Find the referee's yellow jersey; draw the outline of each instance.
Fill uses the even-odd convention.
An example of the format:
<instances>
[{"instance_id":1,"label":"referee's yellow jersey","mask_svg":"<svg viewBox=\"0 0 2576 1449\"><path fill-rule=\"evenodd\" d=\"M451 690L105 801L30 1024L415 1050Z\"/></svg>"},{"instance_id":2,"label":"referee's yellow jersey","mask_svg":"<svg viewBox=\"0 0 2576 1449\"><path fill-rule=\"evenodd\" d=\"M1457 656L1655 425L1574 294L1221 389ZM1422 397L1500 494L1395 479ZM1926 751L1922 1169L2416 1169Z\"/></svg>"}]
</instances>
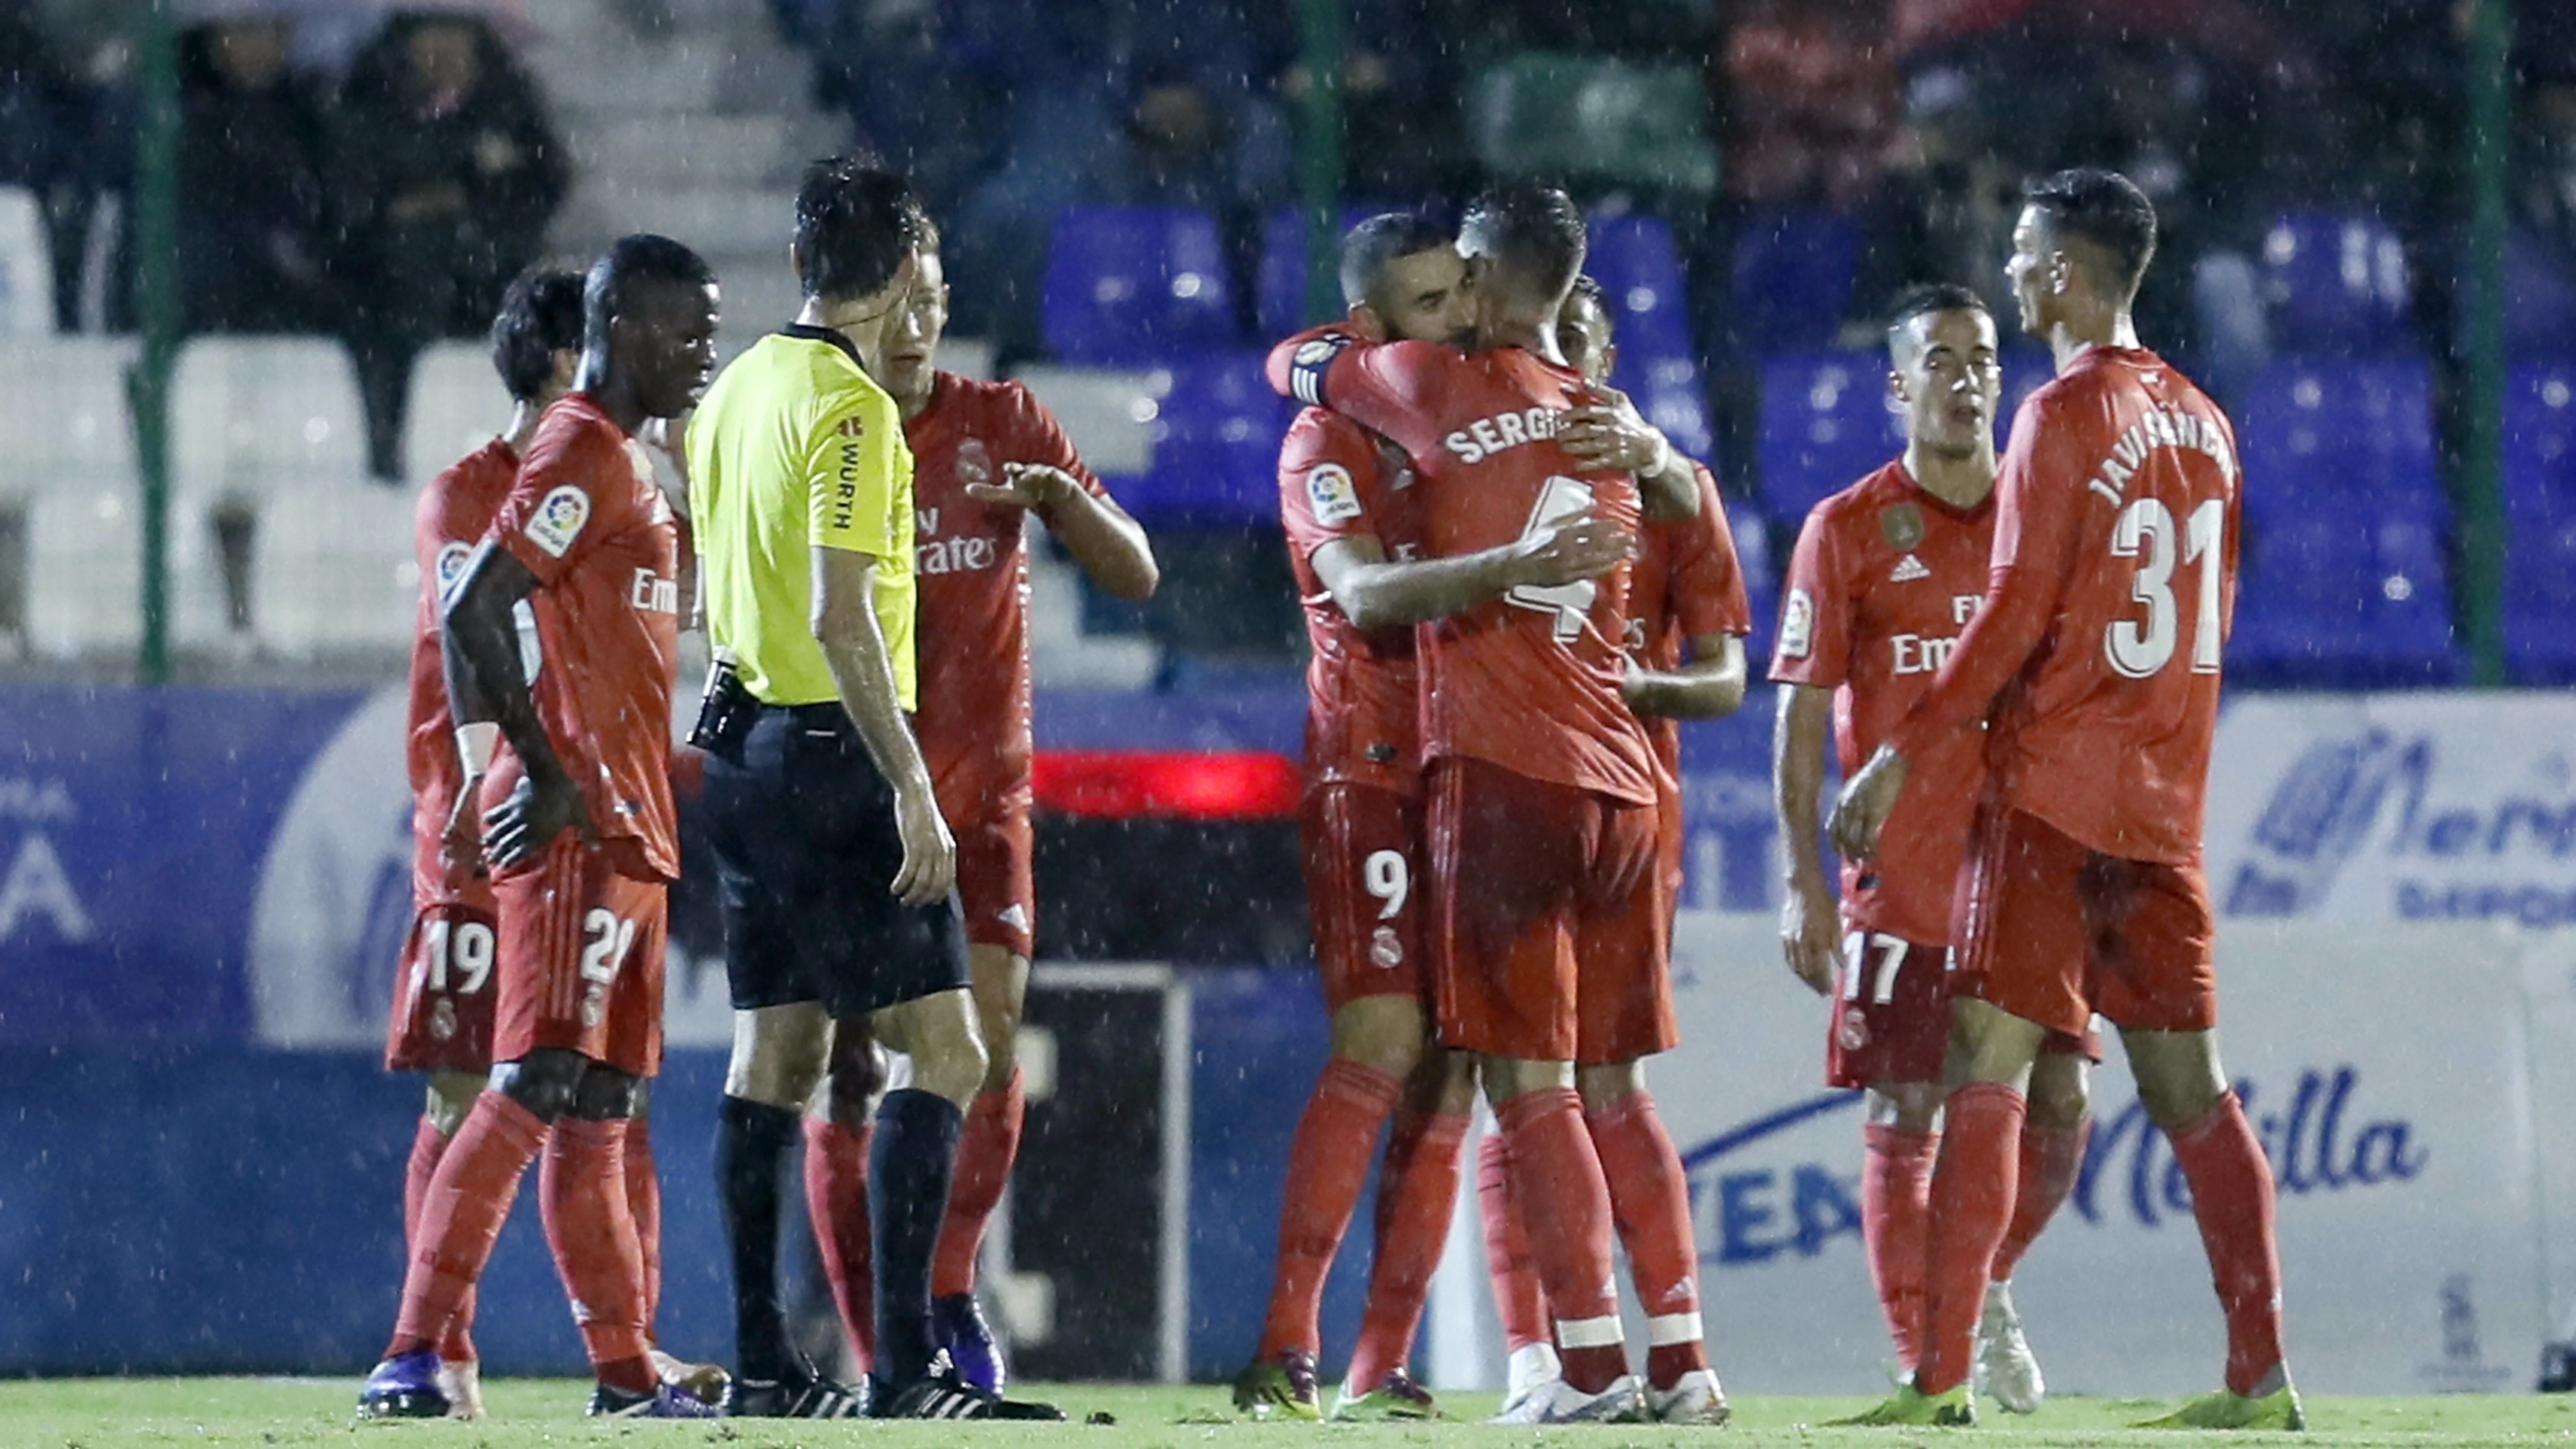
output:
<instances>
[{"instance_id":1,"label":"referee's yellow jersey","mask_svg":"<svg viewBox=\"0 0 2576 1449\"><path fill-rule=\"evenodd\" d=\"M848 549L875 558L874 605L905 711L916 708L913 464L897 404L862 368L855 350L835 331L795 324L758 342L723 369L687 429L691 515L703 574L709 642L732 653L749 691L768 704L790 706L832 701L838 694L822 650L811 632L811 545Z\"/></svg>"}]
</instances>

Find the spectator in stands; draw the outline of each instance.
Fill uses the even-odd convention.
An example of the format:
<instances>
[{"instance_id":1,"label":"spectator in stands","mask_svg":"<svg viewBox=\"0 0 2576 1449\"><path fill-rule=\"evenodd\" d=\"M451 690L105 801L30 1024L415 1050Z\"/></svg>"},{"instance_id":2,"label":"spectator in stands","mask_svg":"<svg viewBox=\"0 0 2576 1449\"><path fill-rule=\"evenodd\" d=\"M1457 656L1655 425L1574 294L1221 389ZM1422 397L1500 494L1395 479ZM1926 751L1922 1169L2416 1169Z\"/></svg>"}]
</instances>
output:
<instances>
[{"instance_id":1,"label":"spectator in stands","mask_svg":"<svg viewBox=\"0 0 2576 1449\"><path fill-rule=\"evenodd\" d=\"M190 331L292 332L326 330L333 322L327 248L324 117L316 91L287 64L292 22L280 17L254 15L189 28L180 39L182 130L179 164L179 279L183 316Z\"/></svg>"},{"instance_id":2,"label":"spectator in stands","mask_svg":"<svg viewBox=\"0 0 2576 1449\"><path fill-rule=\"evenodd\" d=\"M333 168L347 230L346 272L352 304L347 324L369 418L371 468L381 478L398 477L407 388L413 358L432 339L480 335L509 280L538 256L548 222L568 189L568 167L534 86L482 19L464 14L423 12L395 15L381 35L356 57L342 90Z\"/></svg>"},{"instance_id":3,"label":"spectator in stands","mask_svg":"<svg viewBox=\"0 0 2576 1449\"><path fill-rule=\"evenodd\" d=\"M2576 291L2576 55L2562 52L2545 59L2535 55L2521 67L2523 81L2515 137L2511 195L2512 219L2521 246L2532 254L2544 280L2555 282L2554 294L2562 298Z\"/></svg>"},{"instance_id":4,"label":"spectator in stands","mask_svg":"<svg viewBox=\"0 0 2576 1449\"><path fill-rule=\"evenodd\" d=\"M1725 184L1730 195L1748 206L1821 205L1851 213L1871 200L1890 160L1899 118L1899 78L1885 0L1759 0L1746 8L1731 31L1722 62L1732 124L1727 140Z\"/></svg>"}]
</instances>

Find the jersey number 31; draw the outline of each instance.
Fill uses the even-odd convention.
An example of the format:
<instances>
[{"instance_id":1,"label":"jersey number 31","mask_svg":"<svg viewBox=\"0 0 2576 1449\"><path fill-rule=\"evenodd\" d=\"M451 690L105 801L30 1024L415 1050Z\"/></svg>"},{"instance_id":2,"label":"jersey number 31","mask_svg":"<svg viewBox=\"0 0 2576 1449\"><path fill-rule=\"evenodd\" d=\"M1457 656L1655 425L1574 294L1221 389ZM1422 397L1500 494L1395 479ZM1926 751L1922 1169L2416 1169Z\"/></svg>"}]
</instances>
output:
<instances>
[{"instance_id":1,"label":"jersey number 31","mask_svg":"<svg viewBox=\"0 0 2576 1449\"><path fill-rule=\"evenodd\" d=\"M2164 503L2150 496L2133 501L2117 516L2110 547L2115 557L2140 558L2131 597L2145 608L2147 618L2116 620L2105 629L2104 646L2107 661L2121 675L2138 680L2152 676L2164 668L2177 650L2178 612L2172 577L2178 561L2197 566L2196 605L2189 666L2194 673L2216 673L2221 662L2223 500L2210 499L2193 508L2179 540L2173 516Z\"/></svg>"}]
</instances>

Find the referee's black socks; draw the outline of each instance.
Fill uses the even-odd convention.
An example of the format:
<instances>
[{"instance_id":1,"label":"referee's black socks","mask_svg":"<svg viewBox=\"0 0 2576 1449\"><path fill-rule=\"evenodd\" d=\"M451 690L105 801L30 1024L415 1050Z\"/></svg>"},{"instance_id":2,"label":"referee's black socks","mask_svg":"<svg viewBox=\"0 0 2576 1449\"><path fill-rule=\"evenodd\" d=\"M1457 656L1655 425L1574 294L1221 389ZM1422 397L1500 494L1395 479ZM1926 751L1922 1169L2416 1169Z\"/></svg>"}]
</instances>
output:
<instances>
[{"instance_id":1,"label":"referee's black socks","mask_svg":"<svg viewBox=\"0 0 2576 1449\"><path fill-rule=\"evenodd\" d=\"M933 1093L910 1088L888 1092L878 1107L869 1168L875 1276L876 1382L880 1389L904 1387L926 1375L936 1351L931 1321L932 1260L945 1216L964 1115L959 1106Z\"/></svg>"},{"instance_id":2,"label":"referee's black socks","mask_svg":"<svg viewBox=\"0 0 2576 1449\"><path fill-rule=\"evenodd\" d=\"M723 1098L713 1157L720 1201L731 1249L737 1340L736 1369L742 1379L772 1383L792 1376L798 1367L781 1307L777 1265L783 1176L789 1153L801 1130L801 1112L728 1095Z\"/></svg>"}]
</instances>

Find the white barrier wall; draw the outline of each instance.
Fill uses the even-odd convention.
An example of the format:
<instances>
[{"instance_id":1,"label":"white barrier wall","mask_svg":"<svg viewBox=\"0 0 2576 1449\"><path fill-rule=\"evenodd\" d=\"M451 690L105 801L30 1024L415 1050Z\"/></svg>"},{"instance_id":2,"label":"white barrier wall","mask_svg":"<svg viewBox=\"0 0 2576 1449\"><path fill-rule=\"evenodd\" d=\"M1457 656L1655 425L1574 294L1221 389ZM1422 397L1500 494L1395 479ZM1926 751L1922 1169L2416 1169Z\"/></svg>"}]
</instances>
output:
<instances>
[{"instance_id":1,"label":"white barrier wall","mask_svg":"<svg viewBox=\"0 0 2576 1449\"><path fill-rule=\"evenodd\" d=\"M2525 943L2499 927L2230 921L2220 933L2223 1053L2275 1166L2292 1366L2302 1385L2325 1393L2527 1388L2545 1317L2533 1055L2526 1047ZM1685 1047L1649 1066L1649 1080L1690 1172L1712 1343L1725 1380L1750 1391L1867 1393L1884 1387L1885 1334L1863 1254L1858 1216L1862 1121L1856 1096L1820 1086L1826 1008L1787 973L1768 918L1686 913L1676 935L1676 973ZM2224 1333L2183 1183L2161 1135L2146 1127L2114 1038L2095 1083L2097 1130L2073 1199L2019 1271L2016 1298L2052 1385L2073 1392L2171 1395L2217 1385ZM2576 942L2546 942L2556 953L2554 1039L2576 1043ZM1457 1313L1436 1328L1435 1369L1455 1375L1492 1371L1492 1350L1457 1342ZM1482 1256L1470 1216L1444 1270L1482 1277ZM2539 1054L2565 1082L2550 1099L2576 1100L2576 1070L2563 1051ZM2576 1202L2576 1154L2558 1153L2555 1200ZM1457 1306L1479 1291L1453 1282L1437 1302Z\"/></svg>"}]
</instances>

